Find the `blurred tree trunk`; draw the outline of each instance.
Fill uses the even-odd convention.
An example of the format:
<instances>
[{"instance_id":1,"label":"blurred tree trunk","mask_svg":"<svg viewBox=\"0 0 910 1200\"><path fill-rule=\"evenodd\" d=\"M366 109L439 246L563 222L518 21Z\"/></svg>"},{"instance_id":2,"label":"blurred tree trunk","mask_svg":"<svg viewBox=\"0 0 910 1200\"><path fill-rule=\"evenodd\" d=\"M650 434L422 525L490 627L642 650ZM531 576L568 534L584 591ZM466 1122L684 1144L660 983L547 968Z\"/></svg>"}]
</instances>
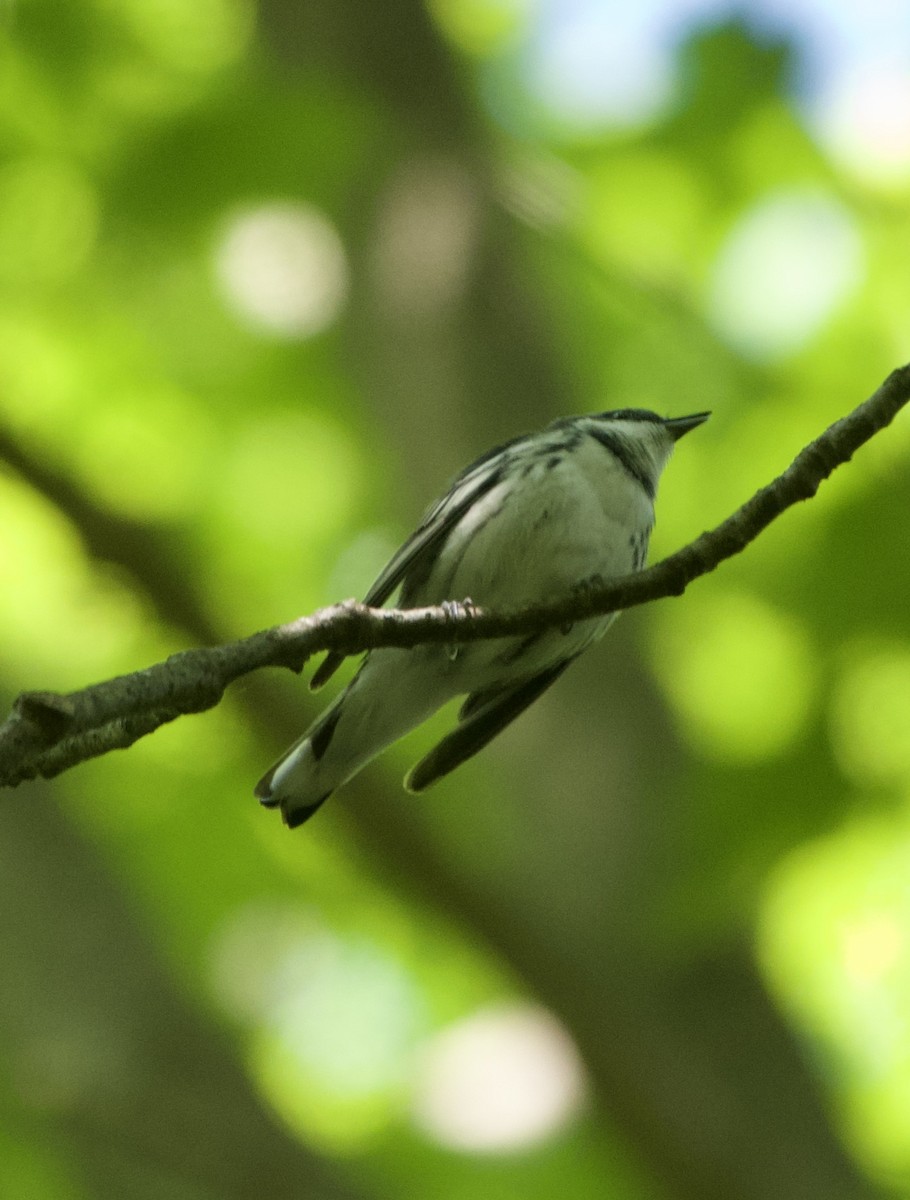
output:
<instances>
[{"instance_id":1,"label":"blurred tree trunk","mask_svg":"<svg viewBox=\"0 0 910 1200\"><path fill-rule=\"evenodd\" d=\"M0 1057L4 1082L0 1094L13 1092L14 1112L25 1111L32 1119L27 1135L62 1149L72 1173L97 1200L174 1200L217 1196L221 1200L354 1200L360 1194L302 1148L262 1107L236 1057L235 1047L176 990L168 972L155 961L148 938L124 907L123 892L55 805L53 787L31 784L27 803L8 801L0 807L0 944L3 948L3 986L0 990Z\"/></svg>"}]
</instances>

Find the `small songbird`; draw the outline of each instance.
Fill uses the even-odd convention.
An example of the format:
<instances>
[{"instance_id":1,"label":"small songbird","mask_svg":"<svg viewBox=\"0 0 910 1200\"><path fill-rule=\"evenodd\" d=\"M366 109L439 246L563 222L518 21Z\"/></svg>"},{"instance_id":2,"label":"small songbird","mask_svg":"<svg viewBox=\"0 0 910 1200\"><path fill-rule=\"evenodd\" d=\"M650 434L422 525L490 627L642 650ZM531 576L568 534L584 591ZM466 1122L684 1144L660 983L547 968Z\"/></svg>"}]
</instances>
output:
<instances>
[{"instance_id":1,"label":"small songbird","mask_svg":"<svg viewBox=\"0 0 910 1200\"><path fill-rule=\"evenodd\" d=\"M516 438L491 450L461 472L382 571L364 599L368 606L382 606L397 590L400 609L464 602L495 611L552 602L643 568L654 519L654 500L658 481L678 438L707 420L708 412L667 419L647 410L626 409L557 420L542 431ZM260 779L255 792L264 806L279 808L288 827L297 827L379 753L456 696L466 695L456 727L410 771L404 785L419 793L480 750L547 689L582 651L602 636L618 614L614 613L523 636L448 645L430 644L407 649L381 648L368 653L348 687ZM329 652L310 685L318 688L334 673L344 656Z\"/></svg>"}]
</instances>

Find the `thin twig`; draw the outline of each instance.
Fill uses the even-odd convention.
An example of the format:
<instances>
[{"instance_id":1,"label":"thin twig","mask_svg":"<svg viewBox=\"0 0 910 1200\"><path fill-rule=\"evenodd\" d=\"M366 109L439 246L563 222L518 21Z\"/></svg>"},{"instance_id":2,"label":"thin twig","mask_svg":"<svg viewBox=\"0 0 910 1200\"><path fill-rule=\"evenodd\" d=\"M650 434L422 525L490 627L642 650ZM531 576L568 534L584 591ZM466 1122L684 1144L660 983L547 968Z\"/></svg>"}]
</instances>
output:
<instances>
[{"instance_id":1,"label":"thin twig","mask_svg":"<svg viewBox=\"0 0 910 1200\"><path fill-rule=\"evenodd\" d=\"M377 647L405 647L434 642L448 643L517 635L683 593L691 582L741 551L781 513L799 501L811 498L825 479L890 422L910 399L910 365L895 370L871 397L800 452L791 465L725 521L653 567L555 604L499 613L473 608L453 613L440 607L404 610L370 609L351 600L222 646L186 650L148 668L65 695L45 692L22 693L0 730L0 786L12 786L37 776L52 777L87 759L125 747L177 717L217 706L230 682L256 669L273 665L299 671L311 655L329 649L352 655Z\"/></svg>"}]
</instances>

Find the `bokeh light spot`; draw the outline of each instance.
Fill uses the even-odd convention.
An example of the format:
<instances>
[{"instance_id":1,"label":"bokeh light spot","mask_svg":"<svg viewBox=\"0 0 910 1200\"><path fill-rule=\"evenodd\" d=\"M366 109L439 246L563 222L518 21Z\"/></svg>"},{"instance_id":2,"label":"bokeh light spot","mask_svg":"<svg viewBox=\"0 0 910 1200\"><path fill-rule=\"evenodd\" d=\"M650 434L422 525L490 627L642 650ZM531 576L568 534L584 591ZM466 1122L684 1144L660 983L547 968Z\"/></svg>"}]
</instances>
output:
<instances>
[{"instance_id":1,"label":"bokeh light spot","mask_svg":"<svg viewBox=\"0 0 910 1200\"><path fill-rule=\"evenodd\" d=\"M806 720L814 684L812 655L803 630L795 620L747 592L725 591L686 599L688 604L667 611L656 631L652 661L692 741L705 752L724 761L757 761L779 753L796 737Z\"/></svg>"},{"instance_id":2,"label":"bokeh light spot","mask_svg":"<svg viewBox=\"0 0 910 1200\"><path fill-rule=\"evenodd\" d=\"M360 458L354 440L340 424L324 414L276 412L256 422L239 437L232 458L225 463L222 478L224 504L234 521L267 543L299 545L317 536L325 536L343 527L350 518L362 483Z\"/></svg>"},{"instance_id":3,"label":"bokeh light spot","mask_svg":"<svg viewBox=\"0 0 910 1200\"><path fill-rule=\"evenodd\" d=\"M910 988L910 886L910 836L905 815L852 821L832 836L801 847L786 858L771 880L759 928L759 950L766 974L781 1001L815 1036L819 1055L827 1065L851 1148L871 1171L905 1173L910 1167L910 1022L907 1017Z\"/></svg>"},{"instance_id":4,"label":"bokeh light spot","mask_svg":"<svg viewBox=\"0 0 910 1200\"><path fill-rule=\"evenodd\" d=\"M588 127L607 122L629 126L655 117L671 97L675 81L672 49L667 40L658 36L659 13L652 4L606 5L599 0L573 0L572 4L551 3L540 5L525 61L529 87L554 116L574 125Z\"/></svg>"},{"instance_id":5,"label":"bokeh light spot","mask_svg":"<svg viewBox=\"0 0 910 1200\"><path fill-rule=\"evenodd\" d=\"M870 61L859 64L852 70L837 76L828 94L819 106L817 122L821 135L837 158L863 180L874 184L904 185L910 177L910 75L905 62Z\"/></svg>"},{"instance_id":6,"label":"bokeh light spot","mask_svg":"<svg viewBox=\"0 0 910 1200\"><path fill-rule=\"evenodd\" d=\"M478 55L490 53L518 30L535 0L430 0L429 6L435 18L448 37L463 50Z\"/></svg>"},{"instance_id":7,"label":"bokeh light spot","mask_svg":"<svg viewBox=\"0 0 910 1200\"><path fill-rule=\"evenodd\" d=\"M741 218L720 249L709 294L709 314L717 329L741 351L759 360L773 360L797 351L814 336L863 280L864 266L862 246L852 214L836 200L820 191L796 190L773 194L760 202Z\"/></svg>"},{"instance_id":8,"label":"bokeh light spot","mask_svg":"<svg viewBox=\"0 0 910 1200\"><path fill-rule=\"evenodd\" d=\"M202 74L224 67L240 56L249 41L253 28L253 10L249 0L193 0L192 4L181 0L119 0L118 8L122 19L126 21L134 35L154 57L168 66L193 74Z\"/></svg>"},{"instance_id":9,"label":"bokeh light spot","mask_svg":"<svg viewBox=\"0 0 910 1200\"><path fill-rule=\"evenodd\" d=\"M223 931L214 954L214 980L221 1002L254 1031L252 1069L261 1087L286 1121L310 1139L337 1153L356 1148L388 1124L399 1105L426 1022L423 998L409 972L380 945L362 936L348 937L331 931L313 911L278 911L262 906L250 906L237 913Z\"/></svg>"},{"instance_id":10,"label":"bokeh light spot","mask_svg":"<svg viewBox=\"0 0 910 1200\"><path fill-rule=\"evenodd\" d=\"M856 981L874 981L880 979L896 966L906 951L906 933L892 913L880 912L871 914L845 924L843 931L843 963L847 976Z\"/></svg>"},{"instance_id":11,"label":"bokeh light spot","mask_svg":"<svg viewBox=\"0 0 910 1200\"><path fill-rule=\"evenodd\" d=\"M65 423L74 407L74 396L81 394L86 372L84 358L65 331L41 315L13 306L4 311L0 308L0 407L5 421L18 432L27 430L29 439L51 447L58 443L61 425Z\"/></svg>"},{"instance_id":12,"label":"bokeh light spot","mask_svg":"<svg viewBox=\"0 0 910 1200\"><path fill-rule=\"evenodd\" d=\"M831 733L833 748L841 767L857 782L874 786L889 785L910 780L910 647L895 647L854 652L853 659L841 674L833 692L831 722Z\"/></svg>"},{"instance_id":13,"label":"bokeh light spot","mask_svg":"<svg viewBox=\"0 0 910 1200\"><path fill-rule=\"evenodd\" d=\"M342 241L331 222L317 209L301 204L267 204L235 216L227 225L216 251L216 271L225 299L240 319L255 329L283 338L305 338L318 334L331 325L340 313L348 291L348 265Z\"/></svg>"},{"instance_id":14,"label":"bokeh light spot","mask_svg":"<svg viewBox=\"0 0 910 1200\"><path fill-rule=\"evenodd\" d=\"M85 482L95 495L118 511L140 519L163 519L184 517L201 495L204 477L210 466L215 432L202 406L172 389L164 388L119 395L115 404L96 413L76 434L76 460Z\"/></svg>"},{"instance_id":15,"label":"bokeh light spot","mask_svg":"<svg viewBox=\"0 0 910 1200\"><path fill-rule=\"evenodd\" d=\"M0 283L31 286L56 282L68 278L85 263L93 247L97 225L97 203L94 188L74 164L61 159L35 157L15 160L0 168Z\"/></svg>"},{"instance_id":16,"label":"bokeh light spot","mask_svg":"<svg viewBox=\"0 0 910 1200\"><path fill-rule=\"evenodd\" d=\"M591 192L585 222L590 243L598 256L627 265L647 278L662 281L684 278L684 271L702 216L703 198L700 194L696 175L682 161L667 154L645 152L613 157L606 168L590 177Z\"/></svg>"},{"instance_id":17,"label":"bokeh light spot","mask_svg":"<svg viewBox=\"0 0 910 1200\"><path fill-rule=\"evenodd\" d=\"M13 476L0 475L0 510L3 532L0 559L0 628L2 635L0 658L11 676L18 673L34 687L84 686L86 676L120 667L146 617L133 594L119 580L89 567L78 533L54 505Z\"/></svg>"},{"instance_id":18,"label":"bokeh light spot","mask_svg":"<svg viewBox=\"0 0 910 1200\"><path fill-rule=\"evenodd\" d=\"M427 1046L415 1093L414 1118L427 1135L447 1148L470 1153L507 1153L530 1148L561 1130L579 1111L585 1094L584 1072L577 1050L566 1032L550 1014L536 1007L514 1006L480 1012L439 1033Z\"/></svg>"}]
</instances>

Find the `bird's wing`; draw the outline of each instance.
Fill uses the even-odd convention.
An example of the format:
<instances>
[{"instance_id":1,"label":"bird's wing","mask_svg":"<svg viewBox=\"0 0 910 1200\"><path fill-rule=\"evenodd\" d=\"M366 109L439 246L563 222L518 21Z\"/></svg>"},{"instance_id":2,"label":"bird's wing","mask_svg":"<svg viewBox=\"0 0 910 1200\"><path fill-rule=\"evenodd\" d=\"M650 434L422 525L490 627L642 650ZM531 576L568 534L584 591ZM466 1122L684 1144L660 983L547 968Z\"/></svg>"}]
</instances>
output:
<instances>
[{"instance_id":1,"label":"bird's wing","mask_svg":"<svg viewBox=\"0 0 910 1200\"><path fill-rule=\"evenodd\" d=\"M422 791L482 749L528 707L559 677L574 658L574 656L560 662L532 677L509 687L475 694L467 699L461 714L468 714L463 721L414 766L406 778L405 785L412 792Z\"/></svg>"},{"instance_id":2,"label":"bird's wing","mask_svg":"<svg viewBox=\"0 0 910 1200\"><path fill-rule=\"evenodd\" d=\"M525 438L516 438L491 450L458 475L444 496L427 511L415 532L396 552L377 578L364 598L364 604L371 607L381 607L410 574L416 572L425 578L442 544L473 504L501 481L509 450ZM328 654L314 674L310 683L311 690L317 690L334 674L346 655L334 651Z\"/></svg>"}]
</instances>

